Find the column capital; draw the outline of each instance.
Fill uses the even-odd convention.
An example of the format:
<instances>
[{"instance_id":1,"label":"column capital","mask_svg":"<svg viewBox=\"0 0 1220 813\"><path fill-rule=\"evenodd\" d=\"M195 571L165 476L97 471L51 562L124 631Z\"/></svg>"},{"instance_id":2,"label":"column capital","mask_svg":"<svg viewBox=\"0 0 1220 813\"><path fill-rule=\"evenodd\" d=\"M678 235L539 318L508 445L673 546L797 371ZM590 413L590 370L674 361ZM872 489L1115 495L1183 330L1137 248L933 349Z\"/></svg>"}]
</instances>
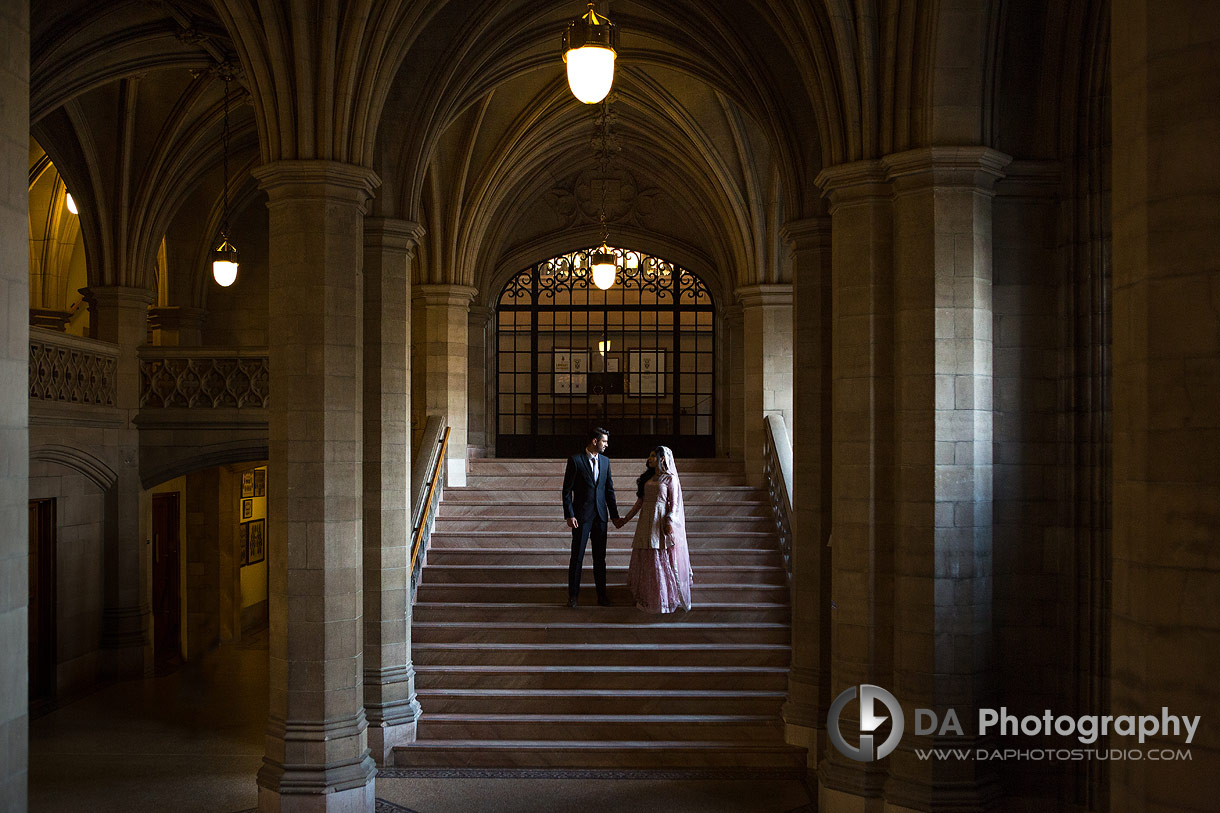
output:
<instances>
[{"instance_id":1,"label":"column capital","mask_svg":"<svg viewBox=\"0 0 1220 813\"><path fill-rule=\"evenodd\" d=\"M485 322L491 319L495 314L495 308L489 306L476 304L469 305L469 313L472 321L480 321Z\"/></svg>"},{"instance_id":2,"label":"column capital","mask_svg":"<svg viewBox=\"0 0 1220 813\"><path fill-rule=\"evenodd\" d=\"M824 168L815 179L815 183L830 200L832 214L837 206L856 201L890 197L890 187L884 165L878 159L845 163Z\"/></svg>"},{"instance_id":3,"label":"column capital","mask_svg":"<svg viewBox=\"0 0 1220 813\"><path fill-rule=\"evenodd\" d=\"M814 217L789 221L780 228L780 236L793 250L800 251L822 248L829 246L832 232L831 220L829 216Z\"/></svg>"},{"instance_id":4,"label":"column capital","mask_svg":"<svg viewBox=\"0 0 1220 813\"><path fill-rule=\"evenodd\" d=\"M199 329L206 320L208 312L203 308L180 306L149 308L149 318L150 326L154 329L168 330Z\"/></svg>"},{"instance_id":5,"label":"column capital","mask_svg":"<svg viewBox=\"0 0 1220 813\"><path fill-rule=\"evenodd\" d=\"M115 285L98 285L79 289L88 304L92 306L111 308L136 307L148 308L155 300L155 294L147 288Z\"/></svg>"},{"instance_id":6,"label":"column capital","mask_svg":"<svg viewBox=\"0 0 1220 813\"><path fill-rule=\"evenodd\" d=\"M881 159L887 178L902 189L923 188L931 186L969 187L990 192L998 180L1004 177L1004 170L1012 161L1011 156L984 146L932 146L888 155Z\"/></svg>"},{"instance_id":7,"label":"column capital","mask_svg":"<svg viewBox=\"0 0 1220 813\"><path fill-rule=\"evenodd\" d=\"M759 284L740 287L735 290L738 300L744 308L750 308L764 306L792 306L792 284Z\"/></svg>"},{"instance_id":8,"label":"column capital","mask_svg":"<svg viewBox=\"0 0 1220 813\"><path fill-rule=\"evenodd\" d=\"M478 288L458 284L434 283L428 284L413 285L411 291L413 300L419 301L426 306L442 306L468 308L478 293Z\"/></svg>"},{"instance_id":9,"label":"column capital","mask_svg":"<svg viewBox=\"0 0 1220 813\"><path fill-rule=\"evenodd\" d=\"M380 178L369 168L340 162L323 160L283 160L265 164L252 170L252 174L259 182L260 188L268 193L272 205L285 200L332 199L346 199L362 207L380 185Z\"/></svg>"},{"instance_id":10,"label":"column capital","mask_svg":"<svg viewBox=\"0 0 1220 813\"><path fill-rule=\"evenodd\" d=\"M385 217L366 217L364 221L364 244L366 248L378 247L412 254L425 230L423 226L417 222Z\"/></svg>"}]
</instances>

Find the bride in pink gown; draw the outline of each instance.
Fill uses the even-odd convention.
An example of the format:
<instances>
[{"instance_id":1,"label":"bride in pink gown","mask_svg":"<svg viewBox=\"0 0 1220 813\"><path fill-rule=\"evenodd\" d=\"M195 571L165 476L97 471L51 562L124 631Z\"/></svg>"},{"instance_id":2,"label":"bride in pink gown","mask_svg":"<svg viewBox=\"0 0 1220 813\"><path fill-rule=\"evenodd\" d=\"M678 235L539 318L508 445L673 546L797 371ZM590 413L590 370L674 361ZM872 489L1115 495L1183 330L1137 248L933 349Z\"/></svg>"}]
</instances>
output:
<instances>
[{"instance_id":1,"label":"bride in pink gown","mask_svg":"<svg viewBox=\"0 0 1220 813\"><path fill-rule=\"evenodd\" d=\"M642 493L623 523L640 514L634 536L628 575L628 583L638 608L651 613L669 613L678 609L689 610L691 606L691 586L693 578L687 543L682 489L671 450L660 445L649 457L649 467L655 466L655 477L648 472L641 478Z\"/></svg>"}]
</instances>

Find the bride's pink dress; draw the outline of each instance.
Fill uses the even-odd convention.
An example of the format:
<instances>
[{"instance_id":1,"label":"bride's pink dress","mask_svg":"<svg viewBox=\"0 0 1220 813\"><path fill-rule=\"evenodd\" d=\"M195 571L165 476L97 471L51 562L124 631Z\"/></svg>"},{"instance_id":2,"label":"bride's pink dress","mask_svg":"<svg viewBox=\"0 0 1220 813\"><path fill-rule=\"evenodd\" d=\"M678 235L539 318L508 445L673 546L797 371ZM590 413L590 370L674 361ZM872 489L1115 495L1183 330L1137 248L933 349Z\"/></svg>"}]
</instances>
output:
<instances>
[{"instance_id":1,"label":"bride's pink dress","mask_svg":"<svg viewBox=\"0 0 1220 813\"><path fill-rule=\"evenodd\" d=\"M657 475L645 483L643 501L633 543L628 575L628 583L638 608L653 613L669 613L678 609L689 610L691 606L691 585L693 580L685 529L685 520L680 483L674 475ZM670 533L662 532L666 516L671 518Z\"/></svg>"}]
</instances>

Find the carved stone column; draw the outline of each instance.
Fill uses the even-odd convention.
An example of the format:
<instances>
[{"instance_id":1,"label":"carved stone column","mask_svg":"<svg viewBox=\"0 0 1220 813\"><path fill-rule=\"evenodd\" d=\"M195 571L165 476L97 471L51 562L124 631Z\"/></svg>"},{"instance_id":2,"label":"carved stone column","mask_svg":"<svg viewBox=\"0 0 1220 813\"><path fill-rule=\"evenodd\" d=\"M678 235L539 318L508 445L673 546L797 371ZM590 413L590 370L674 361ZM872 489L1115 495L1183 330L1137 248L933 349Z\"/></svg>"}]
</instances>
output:
<instances>
[{"instance_id":1,"label":"carved stone column","mask_svg":"<svg viewBox=\"0 0 1220 813\"><path fill-rule=\"evenodd\" d=\"M865 161L831 167L822 172L817 181L829 197L831 218L832 372L832 520L831 698L862 682L887 686L892 678L893 628L893 367L893 293L891 207L884 170L877 161ZM830 747L819 765L819 804L822 811L861 810L865 800L879 802L885 777L884 763L856 763ZM838 728L849 743L859 742L858 715L841 715Z\"/></svg>"},{"instance_id":2,"label":"carved stone column","mask_svg":"<svg viewBox=\"0 0 1220 813\"><path fill-rule=\"evenodd\" d=\"M757 487L763 486L764 417L770 414L782 414L791 432L792 418L792 286L784 284L750 286L736 289L743 311L744 388L744 429L746 479L748 484Z\"/></svg>"},{"instance_id":3,"label":"carved stone column","mask_svg":"<svg viewBox=\"0 0 1220 813\"><path fill-rule=\"evenodd\" d=\"M28 408L29 333L24 314L30 303L29 280L28 150L29 140L29 0L13 0L0 7L0 36L8 55L0 69L0 98L4 99L4 116L0 117L0 180L0 242L6 247L0 254L0 320L6 339L0 345L0 417L0 522L5 530L0 536L0 590L0 744L0 810L25 811L27 804L28 764L28 465L29 461ZM14 314L22 318L13 324Z\"/></svg>"},{"instance_id":4,"label":"carved stone column","mask_svg":"<svg viewBox=\"0 0 1220 813\"><path fill-rule=\"evenodd\" d=\"M421 427L429 414L446 414L450 433L446 455L447 469L446 486L465 486L467 430L469 306L478 289L456 284L427 284L414 286L412 292L413 302L418 308L412 327L413 363L412 383L424 389L424 414L415 418Z\"/></svg>"},{"instance_id":5,"label":"carved stone column","mask_svg":"<svg viewBox=\"0 0 1220 813\"><path fill-rule=\"evenodd\" d=\"M888 156L882 160L894 186L895 408L896 465L894 587L895 657L892 690L911 722L916 708L934 708L942 721L950 707L966 720L966 737L916 737L914 725L908 725L899 748L891 757L885 797L892 809L985 809L1000 795L993 762L972 760L919 760L914 748L946 746L975 749L977 708L995 705L992 647L992 432L993 416L992 201L994 185L1011 158L985 147L933 147Z\"/></svg>"},{"instance_id":6,"label":"carved stone column","mask_svg":"<svg viewBox=\"0 0 1220 813\"><path fill-rule=\"evenodd\" d=\"M793 437L800 440L794 451L792 575L792 652L788 696L783 711L788 741L809 748L809 767L813 769L827 745L825 725L830 689L830 533L831 345L831 223L828 217L789 222L781 232L793 252Z\"/></svg>"},{"instance_id":7,"label":"carved stone column","mask_svg":"<svg viewBox=\"0 0 1220 813\"><path fill-rule=\"evenodd\" d=\"M147 342L148 307L155 297L147 289L118 286L94 286L85 291L93 337L118 345L119 355L116 370L116 406L124 412L124 426L115 433L114 447L106 449L113 457L117 480L106 495L103 632L102 641L105 671L110 675L129 677L151 673L153 660L151 628L151 552L143 542L150 534L145 524L150 516L148 495L143 490L139 474L139 432L134 422L139 410L140 386L138 348Z\"/></svg>"},{"instance_id":8,"label":"carved stone column","mask_svg":"<svg viewBox=\"0 0 1220 813\"><path fill-rule=\"evenodd\" d=\"M364 700L370 752L380 767L392 763L393 747L413 741L421 708L416 698L411 653L411 604L409 595L411 530L409 390L410 261L423 228L414 222L370 217L364 223L364 461L363 537L364 677Z\"/></svg>"},{"instance_id":9,"label":"carved stone column","mask_svg":"<svg viewBox=\"0 0 1220 813\"><path fill-rule=\"evenodd\" d=\"M378 180L369 169L330 161L278 161L260 167L254 173L269 196L269 292L268 349L275 390L268 409L270 465L268 512L272 538L280 541L269 548L270 661L270 709L264 760L258 776L260 810L322 811L373 810L375 765L369 753L363 695L362 596L362 313L363 214Z\"/></svg>"}]
</instances>

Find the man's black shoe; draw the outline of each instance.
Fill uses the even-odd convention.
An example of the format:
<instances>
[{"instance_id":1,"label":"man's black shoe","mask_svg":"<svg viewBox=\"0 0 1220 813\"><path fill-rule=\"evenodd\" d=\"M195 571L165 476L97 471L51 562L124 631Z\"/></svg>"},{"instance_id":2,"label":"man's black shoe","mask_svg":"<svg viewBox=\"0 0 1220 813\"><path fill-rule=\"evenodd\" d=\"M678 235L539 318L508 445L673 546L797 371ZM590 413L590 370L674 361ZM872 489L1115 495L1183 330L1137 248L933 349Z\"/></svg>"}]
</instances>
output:
<instances>
[{"instance_id":1,"label":"man's black shoe","mask_svg":"<svg viewBox=\"0 0 1220 813\"><path fill-rule=\"evenodd\" d=\"M600 606L607 607L612 606L611 600L606 596L602 596L598 598L598 603Z\"/></svg>"},{"instance_id":2,"label":"man's black shoe","mask_svg":"<svg viewBox=\"0 0 1220 813\"><path fill-rule=\"evenodd\" d=\"M574 608L578 606L578 601L577 597L570 597L567 602L567 607Z\"/></svg>"}]
</instances>

